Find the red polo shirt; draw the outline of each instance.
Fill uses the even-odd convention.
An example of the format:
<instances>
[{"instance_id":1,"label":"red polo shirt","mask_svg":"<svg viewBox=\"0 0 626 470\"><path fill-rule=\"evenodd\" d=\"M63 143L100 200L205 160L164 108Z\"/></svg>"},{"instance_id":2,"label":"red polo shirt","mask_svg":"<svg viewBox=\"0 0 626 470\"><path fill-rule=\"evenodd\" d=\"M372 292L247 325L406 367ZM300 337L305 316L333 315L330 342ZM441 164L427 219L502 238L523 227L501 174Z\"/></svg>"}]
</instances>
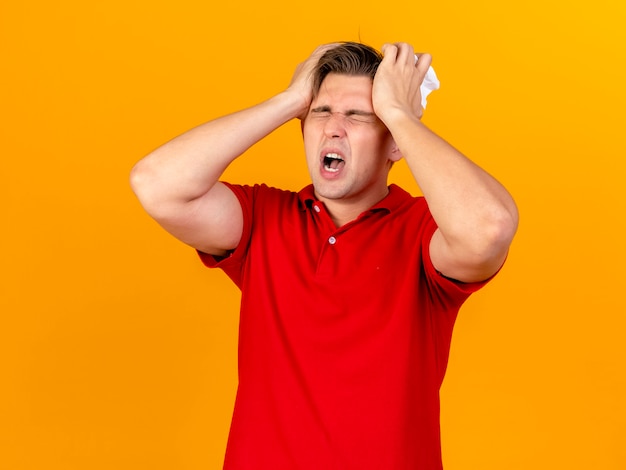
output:
<instances>
[{"instance_id":1,"label":"red polo shirt","mask_svg":"<svg viewBox=\"0 0 626 470\"><path fill-rule=\"evenodd\" d=\"M343 227L336 228L323 204L315 199L312 185L297 193L262 186L230 186L242 205L245 223L241 244L228 258L220 259L201 253L205 265L222 268L242 290L239 348L239 384L225 460L225 469L397 470L402 469L441 470L439 415L439 389L445 373L454 321L463 300L485 283L469 284L454 283L438 274L430 261L428 246L436 226L423 198L415 198L393 184L387 198Z\"/></svg>"}]
</instances>

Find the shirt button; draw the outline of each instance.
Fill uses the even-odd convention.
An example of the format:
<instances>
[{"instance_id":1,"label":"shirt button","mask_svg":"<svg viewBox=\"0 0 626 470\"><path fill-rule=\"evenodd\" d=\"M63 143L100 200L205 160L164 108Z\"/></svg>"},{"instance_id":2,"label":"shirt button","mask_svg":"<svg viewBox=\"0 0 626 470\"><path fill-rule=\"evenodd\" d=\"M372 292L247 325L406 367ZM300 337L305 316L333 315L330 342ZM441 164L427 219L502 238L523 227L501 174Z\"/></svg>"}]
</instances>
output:
<instances>
[{"instance_id":1,"label":"shirt button","mask_svg":"<svg viewBox=\"0 0 626 470\"><path fill-rule=\"evenodd\" d=\"M335 237L331 236L328 240L328 242L332 245L334 245L336 242L337 241Z\"/></svg>"},{"instance_id":2,"label":"shirt button","mask_svg":"<svg viewBox=\"0 0 626 470\"><path fill-rule=\"evenodd\" d=\"M321 208L317 205L312 206L314 207L315 212L319 213L321 209L319 209Z\"/></svg>"}]
</instances>

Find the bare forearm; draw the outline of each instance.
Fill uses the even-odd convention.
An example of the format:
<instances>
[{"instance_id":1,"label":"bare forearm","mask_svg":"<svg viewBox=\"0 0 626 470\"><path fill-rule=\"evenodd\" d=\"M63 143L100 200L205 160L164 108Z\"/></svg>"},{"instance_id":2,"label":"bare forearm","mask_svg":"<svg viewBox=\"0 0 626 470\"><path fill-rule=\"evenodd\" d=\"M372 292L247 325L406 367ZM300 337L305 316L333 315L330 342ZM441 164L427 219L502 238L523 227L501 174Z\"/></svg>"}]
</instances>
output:
<instances>
[{"instance_id":1,"label":"bare forearm","mask_svg":"<svg viewBox=\"0 0 626 470\"><path fill-rule=\"evenodd\" d=\"M394 135L397 143L429 205L430 209L442 235L448 244L477 254L488 255L490 250L500 252L508 247L517 226L517 211L515 203L508 192L499 182L430 130L418 120L408 118L396 123Z\"/></svg>"},{"instance_id":2,"label":"bare forearm","mask_svg":"<svg viewBox=\"0 0 626 470\"><path fill-rule=\"evenodd\" d=\"M253 107L222 117L199 126L168 142L155 150L139 162L133 169L131 179L133 188L145 205L157 205L173 203L184 203L203 196L213 187L227 167L250 147L284 123L297 116L302 106L292 94L282 93Z\"/></svg>"},{"instance_id":3,"label":"bare forearm","mask_svg":"<svg viewBox=\"0 0 626 470\"><path fill-rule=\"evenodd\" d=\"M374 82L372 98L376 113L391 132L400 154L404 157L426 200L438 227L430 243L430 255L435 267L446 276L467 282L482 280L495 273L504 260L517 227L518 220L517 209L513 200L504 187L487 173L426 127L420 120L422 114L420 86L423 82L432 58L427 54L416 56L411 46L403 42L383 47L385 56L378 69Z\"/></svg>"}]
</instances>

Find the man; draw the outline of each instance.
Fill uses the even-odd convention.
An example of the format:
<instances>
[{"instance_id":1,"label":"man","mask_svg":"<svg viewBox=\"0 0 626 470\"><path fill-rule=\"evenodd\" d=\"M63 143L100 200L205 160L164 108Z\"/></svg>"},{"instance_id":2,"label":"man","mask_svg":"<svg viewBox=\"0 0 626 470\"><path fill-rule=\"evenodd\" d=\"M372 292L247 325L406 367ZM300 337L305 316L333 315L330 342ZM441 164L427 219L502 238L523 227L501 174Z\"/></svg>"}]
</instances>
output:
<instances>
[{"instance_id":1,"label":"man","mask_svg":"<svg viewBox=\"0 0 626 470\"><path fill-rule=\"evenodd\" d=\"M379 52L358 43L322 45L298 67L287 90L253 107L199 126L167 143L139 162L132 171L132 186L148 213L172 234L198 250L205 265L221 267L242 290L238 390L225 461L226 469L442 469L439 430L439 389L445 373L454 321L461 304L501 268L517 226L517 209L509 194L498 182L423 125L420 87L432 60L426 53L418 59L409 43L387 44ZM259 185L252 187L217 182L228 164L269 133L294 117L301 119L305 152L312 185L297 193ZM389 169L399 159L404 157L425 197L414 198L397 186L387 184ZM292 157L277 150L267 163L278 166Z\"/></svg>"}]
</instances>

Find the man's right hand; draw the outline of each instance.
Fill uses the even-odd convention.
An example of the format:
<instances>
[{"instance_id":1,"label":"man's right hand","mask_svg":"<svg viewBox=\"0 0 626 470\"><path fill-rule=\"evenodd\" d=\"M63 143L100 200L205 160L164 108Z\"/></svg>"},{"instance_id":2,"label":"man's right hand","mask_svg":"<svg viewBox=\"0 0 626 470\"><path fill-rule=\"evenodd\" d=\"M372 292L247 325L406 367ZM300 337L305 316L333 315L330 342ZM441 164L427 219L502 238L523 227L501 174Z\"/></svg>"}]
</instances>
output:
<instances>
[{"instance_id":1,"label":"man's right hand","mask_svg":"<svg viewBox=\"0 0 626 470\"><path fill-rule=\"evenodd\" d=\"M321 56L335 45L329 44L317 47L309 58L297 67L289 86L285 91L255 106L213 120L188 131L158 148L135 165L131 177L131 184L145 210L170 233L180 240L201 251L212 254L221 255L235 248L239 242L243 228L243 216L241 207L234 193L218 180L228 166L254 144L291 119L306 117L312 98L312 73Z\"/></svg>"},{"instance_id":2,"label":"man's right hand","mask_svg":"<svg viewBox=\"0 0 626 470\"><path fill-rule=\"evenodd\" d=\"M290 93L295 93L300 99L302 104L301 109L297 116L298 119L304 119L308 112L312 100L313 90L313 71L323 54L338 45L337 43L319 45L308 58L297 66L288 88L286 91Z\"/></svg>"}]
</instances>

